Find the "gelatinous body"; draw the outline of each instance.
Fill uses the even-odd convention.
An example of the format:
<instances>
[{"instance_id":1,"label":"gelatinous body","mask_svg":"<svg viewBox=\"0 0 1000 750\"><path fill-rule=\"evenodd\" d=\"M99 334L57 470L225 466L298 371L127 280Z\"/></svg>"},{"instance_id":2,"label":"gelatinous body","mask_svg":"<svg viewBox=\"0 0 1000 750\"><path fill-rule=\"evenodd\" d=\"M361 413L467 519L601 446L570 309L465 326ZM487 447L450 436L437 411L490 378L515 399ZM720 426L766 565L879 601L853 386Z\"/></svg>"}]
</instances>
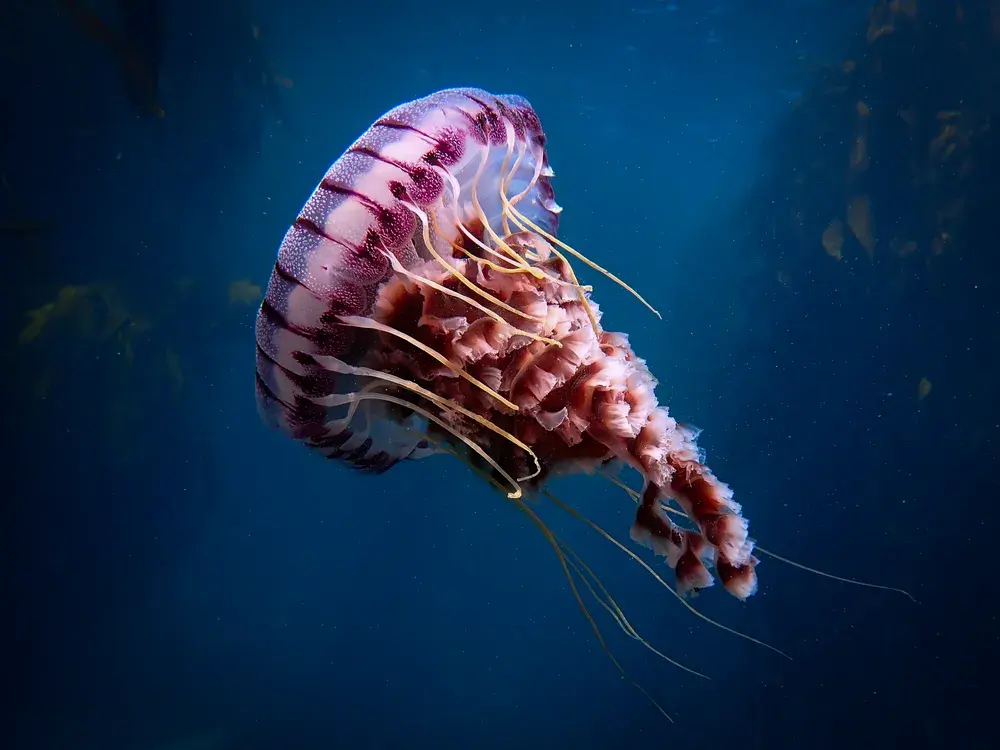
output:
<instances>
[{"instance_id":1,"label":"gelatinous body","mask_svg":"<svg viewBox=\"0 0 1000 750\"><path fill-rule=\"evenodd\" d=\"M711 586L713 567L727 590L743 599L756 589L752 541L731 491L704 466L694 431L676 422L656 400L654 378L622 334L603 331L600 312L571 264L595 266L557 238L559 208L554 199L544 137L537 115L525 98L453 88L398 107L384 115L333 164L285 235L257 321L257 397L264 418L325 455L364 470L382 473L401 460L420 458L442 450L458 454L508 488L511 498L538 489L549 475L625 464L636 468L645 480L631 537L665 556L683 592ZM692 522L686 530L674 525L663 506L672 499Z\"/></svg>"}]
</instances>

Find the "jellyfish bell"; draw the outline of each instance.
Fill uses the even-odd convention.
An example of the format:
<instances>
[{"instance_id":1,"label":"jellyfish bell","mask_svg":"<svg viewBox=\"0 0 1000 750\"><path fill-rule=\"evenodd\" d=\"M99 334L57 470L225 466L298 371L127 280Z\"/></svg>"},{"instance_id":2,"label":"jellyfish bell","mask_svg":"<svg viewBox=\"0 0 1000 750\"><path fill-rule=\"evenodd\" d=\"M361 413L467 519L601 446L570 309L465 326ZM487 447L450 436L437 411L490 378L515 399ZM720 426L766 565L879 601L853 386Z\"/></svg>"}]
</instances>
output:
<instances>
[{"instance_id":1,"label":"jellyfish bell","mask_svg":"<svg viewBox=\"0 0 1000 750\"><path fill-rule=\"evenodd\" d=\"M550 476L628 464L644 478L630 538L666 558L681 594L710 587L716 573L726 591L743 600L756 591L754 543L729 487L712 475L696 442L697 430L676 422L654 396L655 380L624 334L603 330L601 311L578 275L578 267L606 275L649 305L625 283L558 238L560 206L555 202L544 134L537 114L524 97L492 95L479 89L447 89L387 112L332 165L284 236L257 320L257 401L264 419L326 456L367 472L383 473L398 463L447 451L463 459L508 493L544 532L566 570L586 578L587 568L523 502L524 493L548 493L543 484ZM573 585L577 601L601 637ZM618 624L639 638L624 619Z\"/></svg>"}]
</instances>

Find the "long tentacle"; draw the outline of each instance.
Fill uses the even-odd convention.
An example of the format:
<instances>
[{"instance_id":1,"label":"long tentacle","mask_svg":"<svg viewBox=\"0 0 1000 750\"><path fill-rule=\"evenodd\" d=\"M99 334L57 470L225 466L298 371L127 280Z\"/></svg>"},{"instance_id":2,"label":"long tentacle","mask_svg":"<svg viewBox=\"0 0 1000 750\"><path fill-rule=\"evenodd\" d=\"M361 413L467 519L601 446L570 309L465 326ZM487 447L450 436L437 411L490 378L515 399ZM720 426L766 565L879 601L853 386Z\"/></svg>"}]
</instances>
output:
<instances>
[{"instance_id":1,"label":"long tentacle","mask_svg":"<svg viewBox=\"0 0 1000 750\"><path fill-rule=\"evenodd\" d=\"M915 603L919 603L912 594L903 589L839 576L817 569L802 564L763 548L755 544L755 550L784 563L808 572L837 581L864 587L878 589L902 594ZM640 503L641 495L613 476L605 475L606 479L627 492L636 503ZM688 515L681 509L677 509L665 504L662 506L666 512L684 519L688 521Z\"/></svg>"},{"instance_id":2,"label":"long tentacle","mask_svg":"<svg viewBox=\"0 0 1000 750\"><path fill-rule=\"evenodd\" d=\"M720 623L705 615L691 605L689 601L668 584L656 571L636 554L625 546L597 524L575 509L560 500L549 493L545 494L564 510L590 526L602 536L617 547L635 561L675 597L695 616L713 626L768 649L792 661L789 655L777 648L765 642Z\"/></svg>"},{"instance_id":3,"label":"long tentacle","mask_svg":"<svg viewBox=\"0 0 1000 750\"><path fill-rule=\"evenodd\" d=\"M512 498L518 506L541 531L556 553L577 604L590 626L601 648L617 669L622 677L643 693L652 704L662 715L672 722L673 720L645 689L631 678L609 648L597 624L582 598L574 580L566 557L561 548L558 540L548 527L530 507L518 498Z\"/></svg>"}]
</instances>

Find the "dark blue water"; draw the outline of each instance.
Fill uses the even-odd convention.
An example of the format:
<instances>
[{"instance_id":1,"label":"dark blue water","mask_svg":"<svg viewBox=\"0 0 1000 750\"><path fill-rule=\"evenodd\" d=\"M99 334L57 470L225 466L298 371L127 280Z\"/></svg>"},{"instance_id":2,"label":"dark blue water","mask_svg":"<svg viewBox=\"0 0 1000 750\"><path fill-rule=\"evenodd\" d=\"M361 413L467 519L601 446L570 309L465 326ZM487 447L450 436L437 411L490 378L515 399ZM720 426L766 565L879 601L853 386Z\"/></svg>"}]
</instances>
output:
<instances>
[{"instance_id":1,"label":"dark blue water","mask_svg":"<svg viewBox=\"0 0 1000 750\"><path fill-rule=\"evenodd\" d=\"M127 1L51 2L0 5L0 57L8 74L0 151L5 383L4 610L9 747L186 750L443 747L510 748L824 748L880 744L924 749L977 742L995 672L997 633L992 601L998 430L997 161L998 9L988 0L903 3L870 14L867 0L536 2L513 4ZM321 459L261 424L254 405L254 313L283 233L329 164L386 109L444 87L468 85L528 97L545 126L565 239L633 284L664 314L662 322L606 279L589 275L609 330L623 330L660 380L659 397L678 419L698 424L712 470L732 485L762 547L831 574L907 589L914 597L841 583L762 557L759 593L743 604L713 588L693 601L708 616L785 651L792 660L700 621L625 554L543 499L536 509L596 571L641 634L660 650L712 679L685 674L623 635L600 606L591 607L615 657L675 720L672 725L613 668L580 613L551 547L525 517L458 462L439 455L368 478ZM556 479L551 487L672 580L669 569L627 539L635 508L625 494L597 476ZM843 222L839 261L823 250L822 234L835 218ZM866 215L845 209L860 195L869 195ZM870 215L873 254L859 238ZM850 161L862 137L866 168ZM888 16L893 32L867 40Z\"/></svg>"}]
</instances>

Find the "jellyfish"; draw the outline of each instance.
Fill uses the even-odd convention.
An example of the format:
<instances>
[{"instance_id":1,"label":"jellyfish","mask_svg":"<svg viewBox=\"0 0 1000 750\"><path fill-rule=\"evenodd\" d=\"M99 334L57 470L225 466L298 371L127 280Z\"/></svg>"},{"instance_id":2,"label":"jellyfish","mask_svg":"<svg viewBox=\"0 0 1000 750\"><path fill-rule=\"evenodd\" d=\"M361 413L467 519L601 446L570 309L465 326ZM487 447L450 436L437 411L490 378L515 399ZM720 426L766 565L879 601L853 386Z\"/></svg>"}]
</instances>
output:
<instances>
[{"instance_id":1,"label":"jellyfish","mask_svg":"<svg viewBox=\"0 0 1000 750\"><path fill-rule=\"evenodd\" d=\"M629 285L559 238L560 206L555 202L545 136L538 116L526 98L471 89L448 89L397 107L381 117L331 166L284 236L256 322L256 394L262 419L327 457L377 475L399 463L446 452L465 461L527 512L556 549L565 570L582 575L590 592L601 598L603 589L584 564L539 518L524 498L549 492L544 483L553 476L578 472L612 474L623 466L633 467L643 479L630 539L664 558L676 577L676 594L693 594L713 585L716 576L728 593L744 601L757 590L755 546L731 489L713 474L697 444L698 430L675 420L655 396L656 380L623 333L606 330L591 290L577 275L584 269L607 276L656 313ZM641 639L609 597L600 599L627 633ZM600 637L575 585L572 591Z\"/></svg>"}]
</instances>

